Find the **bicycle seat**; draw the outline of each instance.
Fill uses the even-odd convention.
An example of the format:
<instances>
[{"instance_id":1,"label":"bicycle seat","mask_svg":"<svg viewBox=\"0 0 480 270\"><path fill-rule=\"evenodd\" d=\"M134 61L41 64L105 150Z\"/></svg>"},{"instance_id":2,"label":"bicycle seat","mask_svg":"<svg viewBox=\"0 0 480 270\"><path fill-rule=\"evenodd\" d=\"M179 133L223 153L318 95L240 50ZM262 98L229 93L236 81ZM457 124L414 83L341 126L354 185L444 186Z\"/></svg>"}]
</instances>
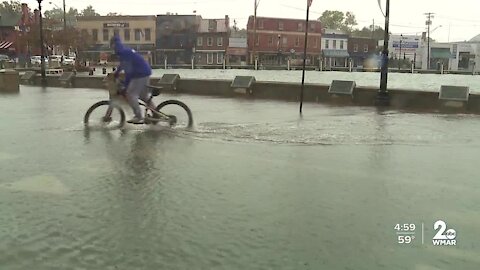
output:
<instances>
[{"instance_id":1,"label":"bicycle seat","mask_svg":"<svg viewBox=\"0 0 480 270\"><path fill-rule=\"evenodd\" d=\"M151 89L152 96L158 96L163 88L164 87L149 85L146 86L150 89Z\"/></svg>"}]
</instances>

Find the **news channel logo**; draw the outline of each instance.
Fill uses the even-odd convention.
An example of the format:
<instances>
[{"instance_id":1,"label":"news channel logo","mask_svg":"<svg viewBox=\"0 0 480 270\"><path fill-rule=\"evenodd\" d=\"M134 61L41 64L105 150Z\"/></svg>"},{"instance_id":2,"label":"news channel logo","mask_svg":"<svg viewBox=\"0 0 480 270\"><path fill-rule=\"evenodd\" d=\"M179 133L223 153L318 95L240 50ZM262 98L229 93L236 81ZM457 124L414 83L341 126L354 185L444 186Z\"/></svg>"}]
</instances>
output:
<instances>
[{"instance_id":1,"label":"news channel logo","mask_svg":"<svg viewBox=\"0 0 480 270\"><path fill-rule=\"evenodd\" d=\"M448 228L446 222L442 220L439 220L434 223L433 227L436 232L432 240L433 245L436 246L456 246L456 239L457 235L456 231L452 228Z\"/></svg>"}]
</instances>

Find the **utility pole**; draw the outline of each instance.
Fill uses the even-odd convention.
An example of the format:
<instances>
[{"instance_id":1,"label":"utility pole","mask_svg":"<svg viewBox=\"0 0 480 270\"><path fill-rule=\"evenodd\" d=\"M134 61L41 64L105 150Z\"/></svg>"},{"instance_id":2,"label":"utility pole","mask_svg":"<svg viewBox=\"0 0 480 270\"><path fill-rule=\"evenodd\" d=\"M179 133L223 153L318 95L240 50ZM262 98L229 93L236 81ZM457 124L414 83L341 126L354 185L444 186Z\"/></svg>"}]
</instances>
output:
<instances>
[{"instance_id":1,"label":"utility pole","mask_svg":"<svg viewBox=\"0 0 480 270\"><path fill-rule=\"evenodd\" d=\"M372 39L374 39L375 35L375 21L373 18L372 31Z\"/></svg>"},{"instance_id":2,"label":"utility pole","mask_svg":"<svg viewBox=\"0 0 480 270\"><path fill-rule=\"evenodd\" d=\"M390 8L390 0L386 0L385 22L384 37L384 43L382 55L381 77L380 82L380 90L377 92L376 103L377 106L390 106L390 100L389 93L387 87L388 80L388 76L389 48L388 49L389 43L389 30Z\"/></svg>"},{"instance_id":3,"label":"utility pole","mask_svg":"<svg viewBox=\"0 0 480 270\"><path fill-rule=\"evenodd\" d=\"M433 19L433 17L434 13L428 12L430 13L425 13L426 17L427 16L426 26L427 24L427 70L430 69L430 27L432 23L431 19Z\"/></svg>"},{"instance_id":4,"label":"utility pole","mask_svg":"<svg viewBox=\"0 0 480 270\"><path fill-rule=\"evenodd\" d=\"M254 9L253 30L253 45L252 54L253 62L255 62L256 58L256 39L257 41L256 35L257 21L256 19L257 9L260 2L260 0L254 0Z\"/></svg>"}]
</instances>

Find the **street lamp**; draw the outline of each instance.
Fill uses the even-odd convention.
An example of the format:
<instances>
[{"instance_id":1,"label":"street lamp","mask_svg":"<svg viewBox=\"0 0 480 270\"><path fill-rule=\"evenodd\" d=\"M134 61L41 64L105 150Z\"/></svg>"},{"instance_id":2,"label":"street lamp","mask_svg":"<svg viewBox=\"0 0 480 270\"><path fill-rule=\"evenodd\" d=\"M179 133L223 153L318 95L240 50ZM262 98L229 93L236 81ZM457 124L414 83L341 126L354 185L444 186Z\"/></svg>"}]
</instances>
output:
<instances>
[{"instance_id":1,"label":"street lamp","mask_svg":"<svg viewBox=\"0 0 480 270\"><path fill-rule=\"evenodd\" d=\"M388 58L389 50L388 52L389 36L389 22L390 4L390 0L386 0L386 10L384 15L385 17L385 22L384 43L382 55L381 77L380 84L380 89L377 94L376 101L376 106L388 106L390 102L389 95L387 88L388 74Z\"/></svg>"},{"instance_id":2,"label":"street lamp","mask_svg":"<svg viewBox=\"0 0 480 270\"><path fill-rule=\"evenodd\" d=\"M46 85L46 81L45 62L45 55L44 46L43 27L43 22L42 17L43 17L42 13L41 4L43 0L37 0L37 1L39 5L39 16L40 38L41 58L41 74L42 80L41 78L42 84L42 85Z\"/></svg>"}]
</instances>

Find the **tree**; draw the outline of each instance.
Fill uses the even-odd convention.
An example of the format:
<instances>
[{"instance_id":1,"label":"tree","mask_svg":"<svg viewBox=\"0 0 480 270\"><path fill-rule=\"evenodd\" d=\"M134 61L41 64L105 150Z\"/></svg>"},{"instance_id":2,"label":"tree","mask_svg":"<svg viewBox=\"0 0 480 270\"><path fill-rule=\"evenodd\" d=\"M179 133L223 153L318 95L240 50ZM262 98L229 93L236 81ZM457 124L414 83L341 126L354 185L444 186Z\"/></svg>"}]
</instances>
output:
<instances>
[{"instance_id":1,"label":"tree","mask_svg":"<svg viewBox=\"0 0 480 270\"><path fill-rule=\"evenodd\" d=\"M368 26L370 27L363 27L361 30L357 29L353 30L351 33L352 36L355 37L372 38L378 40L384 39L384 30L383 28L379 26L375 26L375 30L372 32L373 25Z\"/></svg>"},{"instance_id":2,"label":"tree","mask_svg":"<svg viewBox=\"0 0 480 270\"><path fill-rule=\"evenodd\" d=\"M1 3L0 4L0 14L21 14L21 4L19 1L15 0L10 0L10 2L4 1Z\"/></svg>"},{"instance_id":3,"label":"tree","mask_svg":"<svg viewBox=\"0 0 480 270\"><path fill-rule=\"evenodd\" d=\"M84 9L81 11L80 16L100 16L100 14L96 13L95 9L90 5L88 6Z\"/></svg>"},{"instance_id":4,"label":"tree","mask_svg":"<svg viewBox=\"0 0 480 270\"><path fill-rule=\"evenodd\" d=\"M355 16L352 12L348 12L345 14L340 11L325 10L322 14L318 19L322 24L325 28L341 30L345 32L350 33L353 29L353 27L357 25L357 22Z\"/></svg>"},{"instance_id":5,"label":"tree","mask_svg":"<svg viewBox=\"0 0 480 270\"><path fill-rule=\"evenodd\" d=\"M120 16L122 15L116 12L110 12L105 16Z\"/></svg>"},{"instance_id":6,"label":"tree","mask_svg":"<svg viewBox=\"0 0 480 270\"><path fill-rule=\"evenodd\" d=\"M46 19L51 21L52 22L60 25L61 21L63 23L64 15L63 9L59 8L53 8L53 9L45 11L44 15ZM76 17L79 16L78 10L73 8L70 8L66 14L67 25L69 26L73 26L74 25L76 21Z\"/></svg>"}]
</instances>

